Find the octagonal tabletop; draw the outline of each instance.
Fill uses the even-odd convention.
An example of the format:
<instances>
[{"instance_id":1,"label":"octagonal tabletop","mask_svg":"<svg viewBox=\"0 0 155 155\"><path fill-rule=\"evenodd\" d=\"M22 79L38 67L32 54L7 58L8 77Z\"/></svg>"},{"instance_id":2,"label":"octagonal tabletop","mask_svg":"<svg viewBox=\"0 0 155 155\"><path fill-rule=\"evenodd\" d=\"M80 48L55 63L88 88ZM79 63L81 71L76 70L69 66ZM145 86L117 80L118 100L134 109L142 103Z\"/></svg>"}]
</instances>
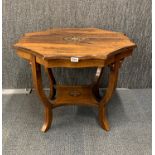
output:
<instances>
[{"instance_id":1,"label":"octagonal tabletop","mask_svg":"<svg viewBox=\"0 0 155 155\"><path fill-rule=\"evenodd\" d=\"M19 41L19 42L14 45L15 48L20 49L26 49L26 51L30 53L40 57L44 59L65 59L73 57L77 57L80 59L105 59L111 56L119 53L124 51L129 48L133 48L137 45L133 42L126 36L123 33L110 31L94 28L64 28L62 29L49 29L45 31L38 32L26 33Z\"/></svg>"}]
</instances>

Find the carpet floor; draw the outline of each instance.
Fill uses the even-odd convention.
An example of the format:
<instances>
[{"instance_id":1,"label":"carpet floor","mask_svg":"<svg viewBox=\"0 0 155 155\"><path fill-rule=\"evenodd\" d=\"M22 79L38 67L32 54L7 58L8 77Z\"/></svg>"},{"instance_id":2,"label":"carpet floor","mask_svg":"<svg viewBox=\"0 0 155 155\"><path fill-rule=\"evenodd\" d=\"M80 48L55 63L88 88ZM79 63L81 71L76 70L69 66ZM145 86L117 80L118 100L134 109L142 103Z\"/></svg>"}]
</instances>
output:
<instances>
[{"instance_id":1,"label":"carpet floor","mask_svg":"<svg viewBox=\"0 0 155 155\"><path fill-rule=\"evenodd\" d=\"M99 125L98 120L97 109L92 107L72 106L61 107L54 109L52 127L45 133L39 132L43 121L43 108L35 92L33 92L29 95L3 95L3 110L2 114L3 118L2 124L3 138L2 142L3 146L3 154L6 155L151 155L152 145L151 143L152 139L152 102L151 89L133 89L131 90L128 89L124 90L117 90L108 105L108 116L111 129L109 132L105 132Z\"/></svg>"}]
</instances>

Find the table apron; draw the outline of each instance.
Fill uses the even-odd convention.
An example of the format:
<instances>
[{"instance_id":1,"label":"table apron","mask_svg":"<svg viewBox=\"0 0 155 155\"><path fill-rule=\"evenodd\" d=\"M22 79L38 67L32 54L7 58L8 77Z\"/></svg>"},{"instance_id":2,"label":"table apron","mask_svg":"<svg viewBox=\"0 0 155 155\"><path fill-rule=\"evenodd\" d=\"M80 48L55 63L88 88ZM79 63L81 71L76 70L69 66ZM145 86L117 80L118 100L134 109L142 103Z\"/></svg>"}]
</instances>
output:
<instances>
[{"instance_id":1,"label":"table apron","mask_svg":"<svg viewBox=\"0 0 155 155\"><path fill-rule=\"evenodd\" d=\"M79 62L71 62L70 59L55 59L45 60L42 58L38 56L36 56L36 62L39 64L43 65L47 68L63 67L70 68L76 68L93 67L104 67L115 62L119 60L121 60L131 55L133 50L129 49L124 52L122 52L116 55L110 57L105 60L103 59L80 59ZM18 56L22 58L31 62L31 60L32 54L24 50L17 50L16 52Z\"/></svg>"}]
</instances>

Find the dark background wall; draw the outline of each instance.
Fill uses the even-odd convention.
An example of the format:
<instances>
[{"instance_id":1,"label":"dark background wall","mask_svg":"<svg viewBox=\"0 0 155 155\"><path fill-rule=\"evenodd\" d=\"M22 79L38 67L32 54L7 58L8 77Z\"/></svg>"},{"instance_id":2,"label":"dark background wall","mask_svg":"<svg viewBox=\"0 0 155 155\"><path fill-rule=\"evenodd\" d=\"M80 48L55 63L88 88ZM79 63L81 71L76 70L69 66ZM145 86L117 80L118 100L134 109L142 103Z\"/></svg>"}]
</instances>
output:
<instances>
[{"instance_id":1,"label":"dark background wall","mask_svg":"<svg viewBox=\"0 0 155 155\"><path fill-rule=\"evenodd\" d=\"M3 88L26 88L32 87L31 72L29 64L16 56L15 51L12 46L19 38L23 34L27 32L43 30L48 28L63 27L94 27L111 30L124 32L130 38L137 43L138 48L134 52L133 56L125 60L121 69L118 83L118 87L139 88L147 88L151 87L151 39L151 0L12 0L3 0L3 49L2 53L3 59L2 65L3 71ZM59 81L63 83L87 83L91 78L95 70L94 69L80 70L73 70L55 69L54 73ZM107 80L107 72L105 72L105 77L103 80L103 87ZM48 87L47 79L44 76L44 86ZM69 80L68 76L72 76L71 80Z\"/></svg>"}]
</instances>

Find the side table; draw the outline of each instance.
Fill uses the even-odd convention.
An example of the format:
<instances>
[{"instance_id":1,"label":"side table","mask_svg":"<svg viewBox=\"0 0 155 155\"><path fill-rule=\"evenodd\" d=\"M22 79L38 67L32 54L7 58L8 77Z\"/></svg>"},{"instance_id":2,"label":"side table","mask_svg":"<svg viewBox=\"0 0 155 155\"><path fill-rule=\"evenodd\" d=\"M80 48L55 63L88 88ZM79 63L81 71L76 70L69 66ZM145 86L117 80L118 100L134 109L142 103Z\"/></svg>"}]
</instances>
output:
<instances>
[{"instance_id":1,"label":"side table","mask_svg":"<svg viewBox=\"0 0 155 155\"><path fill-rule=\"evenodd\" d=\"M65 28L61 29L60 28L56 29L49 29L45 31L28 33L21 37L18 43L15 44L16 52L18 56L29 61L32 67L32 73L34 86L43 104L44 108L44 122L41 131L45 132L50 128L52 120L52 110L57 107L64 105L77 105L94 106L98 108L99 114L99 120L102 128L107 131L110 129L108 120L106 114L106 110L107 104L111 97L116 87L118 77L119 69L124 59L125 58L131 55L133 50L136 46L129 38L122 33L109 31L95 28ZM60 85L56 84L56 81L52 72L52 68L56 67L76 68L91 67L96 67L97 69L94 81L91 85L79 86L74 86ZM110 69L108 86L105 93L102 98L99 94L99 89L103 74L103 70L107 65ZM45 95L42 84L41 69L41 65L43 65L49 78L50 84L50 93L49 98Z\"/></svg>"}]
</instances>

